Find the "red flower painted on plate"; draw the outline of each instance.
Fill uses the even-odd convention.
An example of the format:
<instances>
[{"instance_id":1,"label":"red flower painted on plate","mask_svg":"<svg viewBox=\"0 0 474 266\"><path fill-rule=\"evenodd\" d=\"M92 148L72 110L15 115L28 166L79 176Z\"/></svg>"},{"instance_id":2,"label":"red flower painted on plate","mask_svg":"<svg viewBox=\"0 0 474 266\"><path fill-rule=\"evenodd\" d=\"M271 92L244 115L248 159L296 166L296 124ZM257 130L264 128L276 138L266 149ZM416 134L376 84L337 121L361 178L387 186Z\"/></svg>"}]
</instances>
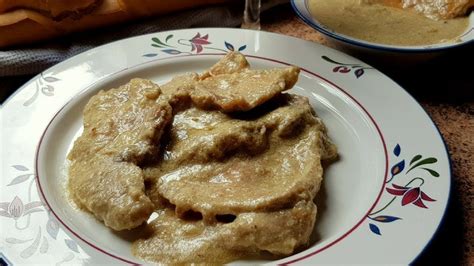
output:
<instances>
[{"instance_id":1,"label":"red flower painted on plate","mask_svg":"<svg viewBox=\"0 0 474 266\"><path fill-rule=\"evenodd\" d=\"M192 50L190 51L196 51L196 53L201 53L203 50L203 45L211 44L212 43L208 41L208 34L201 36L200 33L197 33L190 41L192 46Z\"/></svg>"},{"instance_id":2,"label":"red flower painted on plate","mask_svg":"<svg viewBox=\"0 0 474 266\"><path fill-rule=\"evenodd\" d=\"M334 68L333 67L333 72L345 73L349 73L351 71L349 67L343 66L338 66Z\"/></svg>"},{"instance_id":3,"label":"red flower painted on plate","mask_svg":"<svg viewBox=\"0 0 474 266\"><path fill-rule=\"evenodd\" d=\"M404 206L412 203L417 206L423 208L428 208L424 203L424 201L432 201L430 202L437 201L430 197L419 188L421 187L408 187L400 186L395 184L391 184L393 188L386 188L387 192L393 195L398 196L402 196L402 203L401 201L402 206Z\"/></svg>"}]
</instances>

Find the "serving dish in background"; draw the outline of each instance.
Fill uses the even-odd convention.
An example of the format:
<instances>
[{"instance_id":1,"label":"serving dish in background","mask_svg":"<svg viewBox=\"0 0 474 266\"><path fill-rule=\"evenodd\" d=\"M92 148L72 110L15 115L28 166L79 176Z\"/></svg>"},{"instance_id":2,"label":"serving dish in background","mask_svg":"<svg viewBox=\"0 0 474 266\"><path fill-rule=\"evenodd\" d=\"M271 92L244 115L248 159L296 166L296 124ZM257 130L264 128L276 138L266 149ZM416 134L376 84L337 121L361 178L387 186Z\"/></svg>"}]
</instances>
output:
<instances>
[{"instance_id":1,"label":"serving dish in background","mask_svg":"<svg viewBox=\"0 0 474 266\"><path fill-rule=\"evenodd\" d=\"M413 45L407 46L376 43L363 40L337 32L329 28L318 21L317 17L311 14L309 6L310 0L291 0L292 7L296 13L305 23L324 35L333 46L341 50L357 56L361 56L365 58L369 58L369 61L376 61L382 57L386 60L391 58L391 63L396 63L417 62L434 57L448 51L458 48L470 46L474 46L474 12L469 13L468 25L464 32L459 37L457 41L425 45Z\"/></svg>"}]
</instances>

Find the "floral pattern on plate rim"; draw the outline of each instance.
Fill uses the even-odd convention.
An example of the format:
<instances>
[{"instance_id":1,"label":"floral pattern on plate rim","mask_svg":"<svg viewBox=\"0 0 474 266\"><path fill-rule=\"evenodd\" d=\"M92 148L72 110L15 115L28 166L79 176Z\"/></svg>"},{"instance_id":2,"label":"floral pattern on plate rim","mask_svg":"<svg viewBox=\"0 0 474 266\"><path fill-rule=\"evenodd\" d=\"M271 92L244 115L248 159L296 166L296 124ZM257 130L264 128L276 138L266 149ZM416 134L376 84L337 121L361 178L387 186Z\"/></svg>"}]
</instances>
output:
<instances>
[{"instance_id":1,"label":"floral pattern on plate rim","mask_svg":"<svg viewBox=\"0 0 474 266\"><path fill-rule=\"evenodd\" d=\"M354 64L342 63L334 60L325 55L320 57L322 58L322 59L330 63L339 65L333 68L333 72L335 72L345 74L350 73L354 70L354 74L357 79L364 75L366 69L374 69L371 67L364 66L360 64Z\"/></svg>"},{"instance_id":2,"label":"floral pattern on plate rim","mask_svg":"<svg viewBox=\"0 0 474 266\"><path fill-rule=\"evenodd\" d=\"M56 77L52 76L44 76L44 74L45 73L41 72L39 78L35 80L35 91L33 95L27 100L23 103L23 106L28 106L32 104L38 97L40 92L44 95L47 96L54 96L55 87L52 83L59 81L60 81L60 79Z\"/></svg>"},{"instance_id":3,"label":"floral pattern on plate rim","mask_svg":"<svg viewBox=\"0 0 474 266\"><path fill-rule=\"evenodd\" d=\"M13 221L16 231L14 236L4 238L7 244L22 246L19 249L20 257L26 260L38 253L45 254L50 250L55 248L55 246L50 247L51 243L50 241L55 242L54 245L58 245L59 235L61 229L58 222L44 204L40 201L32 201L33 196L37 196L38 192L32 188L36 180L35 176L27 166L17 164L10 166L19 172L6 186L20 186L20 189L27 189L28 195L26 204L23 199L16 194L10 202L0 202L0 215ZM65 246L72 252L65 253L62 259L57 262L56 265L71 261L75 258L75 254L82 252L75 240L66 237L62 238ZM31 221L31 215L41 215L33 213L45 213L47 217L46 223L43 227L39 224ZM29 236L19 236L22 231L31 227L36 227L36 234ZM29 187L23 186L27 183ZM44 228L47 234L44 234ZM5 254L2 255L6 258Z\"/></svg>"},{"instance_id":4,"label":"floral pattern on plate rim","mask_svg":"<svg viewBox=\"0 0 474 266\"><path fill-rule=\"evenodd\" d=\"M209 41L209 34L202 35L198 32L195 36L190 39L179 39L175 40L174 34L169 34L163 40L157 37L153 37L151 46L159 48L161 52L171 55L188 54L197 54L201 53L205 50L212 50L227 53L230 51L243 51L248 47L245 44L241 46L236 50L232 44L226 41L224 43L226 49L222 49L214 46L208 46L213 43ZM160 54L156 53L149 53L142 56L147 57L154 57ZM187 48L189 51L182 50Z\"/></svg>"},{"instance_id":5,"label":"floral pattern on plate rim","mask_svg":"<svg viewBox=\"0 0 474 266\"><path fill-rule=\"evenodd\" d=\"M421 188L425 183L425 178L417 176L413 177L413 173L409 175L410 172L417 169L425 171L418 171L418 175L422 173L427 173L431 176L436 178L440 176L438 172L428 167L427 165L434 164L438 161L435 157L428 157L424 159L422 155L418 154L413 156L408 165L409 169L404 172L406 166L405 159L402 159L392 166L390 171L391 177L386 182L385 187L385 191L389 194L393 196L384 206L368 215L367 218L378 223L389 223L403 219L399 217L391 215L376 215L383 212L397 199L401 197L401 206L413 205L419 208L428 209L427 202L435 202L436 200L427 195ZM373 223L369 223L369 229L375 234L382 235L379 225ZM393 154L398 158L401 154L401 147L398 143L393 150ZM403 171L409 180L405 185L399 185L403 180L402 176ZM397 179L398 185L394 181L396 176L400 176Z\"/></svg>"}]
</instances>

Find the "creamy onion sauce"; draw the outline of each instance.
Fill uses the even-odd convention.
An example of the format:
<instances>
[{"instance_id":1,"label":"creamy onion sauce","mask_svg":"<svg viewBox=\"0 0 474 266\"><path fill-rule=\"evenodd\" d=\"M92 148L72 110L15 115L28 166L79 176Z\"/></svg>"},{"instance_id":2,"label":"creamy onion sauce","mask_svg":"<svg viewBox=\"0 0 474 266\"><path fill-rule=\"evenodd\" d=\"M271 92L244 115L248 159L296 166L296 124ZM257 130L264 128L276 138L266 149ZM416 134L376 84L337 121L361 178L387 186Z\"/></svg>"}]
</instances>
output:
<instances>
[{"instance_id":1,"label":"creamy onion sauce","mask_svg":"<svg viewBox=\"0 0 474 266\"><path fill-rule=\"evenodd\" d=\"M426 17L413 10L407 9L403 9L385 5L377 4L362 4L360 0L308 0L309 8L313 17L328 28L336 32L370 42L393 45L400 45L404 46L437 44L447 42L454 42L458 41L458 37L465 31L468 25L468 17L462 17L446 20L434 20Z\"/></svg>"}]
</instances>

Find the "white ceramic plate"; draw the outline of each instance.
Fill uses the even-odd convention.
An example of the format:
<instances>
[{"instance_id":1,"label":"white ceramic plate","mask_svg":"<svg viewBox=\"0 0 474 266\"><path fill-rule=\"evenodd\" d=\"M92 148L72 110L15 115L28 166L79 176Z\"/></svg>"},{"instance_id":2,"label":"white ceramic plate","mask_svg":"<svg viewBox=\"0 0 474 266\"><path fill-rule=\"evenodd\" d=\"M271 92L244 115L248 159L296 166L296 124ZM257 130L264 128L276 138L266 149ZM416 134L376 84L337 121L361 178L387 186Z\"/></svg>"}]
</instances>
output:
<instances>
[{"instance_id":1,"label":"white ceramic plate","mask_svg":"<svg viewBox=\"0 0 474 266\"><path fill-rule=\"evenodd\" d=\"M82 122L81 112L88 99L99 90L118 86L133 77L149 78L160 84L183 72L202 71L210 66L229 50L239 50L247 56L252 66L258 68L278 67L293 64L302 67L302 72L293 92L307 96L316 111L328 127L330 136L339 148L341 159L326 170L323 188L318 197L318 217L312 246L305 251L272 263L312 264L319 263L411 263L427 244L439 225L446 207L450 188L450 168L449 159L442 139L434 124L414 99L395 83L381 73L360 61L335 50L310 42L271 33L234 29L204 28L163 32L127 39L96 48L65 61L45 71L20 88L2 107L2 168L0 204L0 249L5 260L16 264L31 263L51 264L64 262L84 264L111 263L144 263L131 255L129 236L112 232L90 215L74 208L67 199L66 190L65 157L74 139L80 134Z\"/></svg>"}]
</instances>

